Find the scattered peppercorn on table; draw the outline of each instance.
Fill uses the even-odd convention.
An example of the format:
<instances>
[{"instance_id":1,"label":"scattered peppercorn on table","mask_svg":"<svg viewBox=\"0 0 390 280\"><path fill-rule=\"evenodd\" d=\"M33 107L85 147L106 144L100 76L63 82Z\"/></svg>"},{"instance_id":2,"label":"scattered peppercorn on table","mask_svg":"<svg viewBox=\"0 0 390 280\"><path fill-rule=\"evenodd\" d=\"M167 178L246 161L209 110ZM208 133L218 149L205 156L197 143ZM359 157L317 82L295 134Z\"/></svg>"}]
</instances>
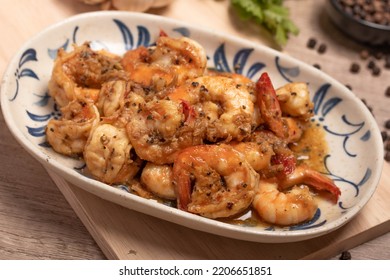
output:
<instances>
[{"instance_id":1,"label":"scattered peppercorn on table","mask_svg":"<svg viewBox=\"0 0 390 280\"><path fill-rule=\"evenodd\" d=\"M70 184L57 175L44 169L16 142L5 125L2 113L0 119L1 130L0 175L0 259L215 259L299 259L339 259L390 259L390 207L388 201L390 197L390 164L386 161L379 188L371 200L358 216L344 227L328 235L304 242L280 244L263 244L229 239L195 231L135 212L98 198ZM328 19L322 8L325 1L305 0L285 0L285 5L290 8L291 17L300 30L299 35L290 37L283 51L325 72L346 85L369 107L378 123L384 140L385 157L389 158L390 138L390 83L389 54L379 49L363 46L345 37ZM89 6L76 1L41 0L39 7L34 1L24 0L17 1L3 0L1 33L6 40L1 46L1 63L0 68L2 75L11 58L24 42L46 27L75 14L98 10L100 6ZM181 20L197 25L206 27L273 47L278 48L271 35L254 23L241 20L229 7L229 1L192 1L188 9L189 1L174 0L167 8L149 10L148 12ZM149 231L151 227L156 228L159 237Z\"/></svg>"}]
</instances>

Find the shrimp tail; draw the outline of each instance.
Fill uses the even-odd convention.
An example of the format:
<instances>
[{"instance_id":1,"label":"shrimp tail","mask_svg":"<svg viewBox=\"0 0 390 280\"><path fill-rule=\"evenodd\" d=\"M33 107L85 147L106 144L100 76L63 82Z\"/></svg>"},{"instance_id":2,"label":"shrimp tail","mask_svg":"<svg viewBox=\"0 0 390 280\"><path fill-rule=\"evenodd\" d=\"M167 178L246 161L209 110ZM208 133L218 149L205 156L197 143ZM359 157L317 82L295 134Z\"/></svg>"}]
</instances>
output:
<instances>
[{"instance_id":1,"label":"shrimp tail","mask_svg":"<svg viewBox=\"0 0 390 280\"><path fill-rule=\"evenodd\" d=\"M275 133L278 137L285 138L285 132L286 130L282 118L282 113L280 105L277 99L276 92L273 86L270 78L268 73L264 72L256 83L256 87L257 101L262 116L271 130Z\"/></svg>"},{"instance_id":2,"label":"shrimp tail","mask_svg":"<svg viewBox=\"0 0 390 280\"><path fill-rule=\"evenodd\" d=\"M340 189L337 187L331 179L322 174L303 165L297 166L294 172L288 175L280 182L279 187L283 189L290 187L297 184L306 184L310 186L319 191L324 191L330 193L330 199L333 203L337 203L338 200L341 193Z\"/></svg>"},{"instance_id":3,"label":"shrimp tail","mask_svg":"<svg viewBox=\"0 0 390 280\"><path fill-rule=\"evenodd\" d=\"M331 179L325 176L318 172L314 172L309 176L307 177L306 182L307 184L312 186L319 191L326 191L330 193L331 195L331 201L335 204L336 204L338 200L341 193L340 189L337 187Z\"/></svg>"},{"instance_id":4,"label":"shrimp tail","mask_svg":"<svg viewBox=\"0 0 390 280\"><path fill-rule=\"evenodd\" d=\"M173 175L176 179L175 181L176 189L177 201L177 205L178 209L185 211L188 211L188 204L190 203L191 199L190 195L191 193L191 181L189 172L187 170L180 168L181 164L184 164L179 162L178 163L179 159L178 158L173 166Z\"/></svg>"}]
</instances>

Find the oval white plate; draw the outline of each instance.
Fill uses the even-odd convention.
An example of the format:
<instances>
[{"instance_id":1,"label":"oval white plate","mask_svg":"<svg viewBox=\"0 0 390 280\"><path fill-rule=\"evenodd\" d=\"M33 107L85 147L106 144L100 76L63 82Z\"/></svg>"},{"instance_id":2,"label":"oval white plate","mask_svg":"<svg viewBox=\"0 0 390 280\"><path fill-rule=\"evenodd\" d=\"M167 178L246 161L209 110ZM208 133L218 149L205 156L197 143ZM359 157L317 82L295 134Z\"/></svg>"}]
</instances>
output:
<instances>
[{"instance_id":1,"label":"oval white plate","mask_svg":"<svg viewBox=\"0 0 390 280\"><path fill-rule=\"evenodd\" d=\"M1 90L1 101L4 117L9 128L19 143L46 167L54 171L70 182L98 196L132 209L191 228L237 239L268 243L289 242L312 238L332 231L343 225L356 215L368 201L374 192L379 180L383 162L383 153L381 135L374 119L363 103L342 84L315 68L269 48L216 32L198 28L174 20L146 14L110 11L81 14L54 25L40 33L25 44L12 60L3 78ZM123 54L126 50L154 43L162 29L170 36L178 37L183 35L193 38L205 47L208 58L209 66L226 71L235 71L248 76L255 80L263 71L268 71L276 88L290 81L303 81L308 83L315 106L315 121L325 128L330 150L326 158L327 175L331 177L342 190L342 194L338 204L322 203L314 218L304 225L281 228L275 227L247 227L229 224L204 218L178 210L151 200L147 200L82 175L79 171L84 162L62 156L54 152L45 142L45 127L50 118L58 116L59 112L47 92L47 85L57 51L61 46L70 52L72 43L80 44L90 40L94 49L104 48L111 52Z\"/></svg>"}]
</instances>

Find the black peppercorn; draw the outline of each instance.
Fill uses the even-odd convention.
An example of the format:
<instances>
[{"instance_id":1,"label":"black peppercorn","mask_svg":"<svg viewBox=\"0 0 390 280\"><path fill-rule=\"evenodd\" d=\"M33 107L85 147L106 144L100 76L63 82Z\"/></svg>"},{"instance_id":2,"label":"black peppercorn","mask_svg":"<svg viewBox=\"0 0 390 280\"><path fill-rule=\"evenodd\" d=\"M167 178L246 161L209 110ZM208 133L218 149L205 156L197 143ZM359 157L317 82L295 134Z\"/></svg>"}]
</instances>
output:
<instances>
[{"instance_id":1,"label":"black peppercorn","mask_svg":"<svg viewBox=\"0 0 390 280\"><path fill-rule=\"evenodd\" d=\"M389 54L385 56L385 62L384 66L386 69L390 69L390 54Z\"/></svg>"},{"instance_id":2,"label":"black peppercorn","mask_svg":"<svg viewBox=\"0 0 390 280\"><path fill-rule=\"evenodd\" d=\"M317 40L314 38L310 38L307 43L307 47L310 49L314 49L317 43Z\"/></svg>"},{"instance_id":3,"label":"black peppercorn","mask_svg":"<svg viewBox=\"0 0 390 280\"><path fill-rule=\"evenodd\" d=\"M347 251L343 251L339 259L342 260L351 260L352 258L351 253Z\"/></svg>"},{"instance_id":4,"label":"black peppercorn","mask_svg":"<svg viewBox=\"0 0 390 280\"><path fill-rule=\"evenodd\" d=\"M313 67L318 68L316 69L321 69L321 66L319 64L315 63L314 65L313 63Z\"/></svg>"},{"instance_id":5,"label":"black peppercorn","mask_svg":"<svg viewBox=\"0 0 390 280\"><path fill-rule=\"evenodd\" d=\"M322 54L326 52L327 46L323 43L321 44L320 45L318 49L318 53Z\"/></svg>"},{"instance_id":6,"label":"black peppercorn","mask_svg":"<svg viewBox=\"0 0 390 280\"><path fill-rule=\"evenodd\" d=\"M381 134L383 142L384 142L388 139L388 135L386 131L381 131Z\"/></svg>"},{"instance_id":7,"label":"black peppercorn","mask_svg":"<svg viewBox=\"0 0 390 280\"><path fill-rule=\"evenodd\" d=\"M383 57L383 53L379 51L375 53L374 56L375 58L379 60Z\"/></svg>"},{"instance_id":8,"label":"black peppercorn","mask_svg":"<svg viewBox=\"0 0 390 280\"><path fill-rule=\"evenodd\" d=\"M367 66L369 69L373 69L376 65L374 61L372 60L370 60L367 65Z\"/></svg>"},{"instance_id":9,"label":"black peppercorn","mask_svg":"<svg viewBox=\"0 0 390 280\"><path fill-rule=\"evenodd\" d=\"M390 152L388 152L390 151L386 152L384 159L388 162L390 162Z\"/></svg>"},{"instance_id":10,"label":"black peppercorn","mask_svg":"<svg viewBox=\"0 0 390 280\"><path fill-rule=\"evenodd\" d=\"M385 122L385 127L386 129L390 129L390 119Z\"/></svg>"},{"instance_id":11,"label":"black peppercorn","mask_svg":"<svg viewBox=\"0 0 390 280\"><path fill-rule=\"evenodd\" d=\"M385 92L385 96L388 97L390 97L390 86L388 86Z\"/></svg>"},{"instance_id":12,"label":"black peppercorn","mask_svg":"<svg viewBox=\"0 0 390 280\"><path fill-rule=\"evenodd\" d=\"M390 11L388 7L388 2L385 0L338 0L340 6L345 12L358 20L361 20L388 26L390 25L389 17Z\"/></svg>"},{"instance_id":13,"label":"black peppercorn","mask_svg":"<svg viewBox=\"0 0 390 280\"><path fill-rule=\"evenodd\" d=\"M359 64L354 62L354 63L351 64L350 68L350 72L353 73L359 73L360 69L360 65Z\"/></svg>"},{"instance_id":14,"label":"black peppercorn","mask_svg":"<svg viewBox=\"0 0 390 280\"><path fill-rule=\"evenodd\" d=\"M390 151L390 141L387 141L386 145L385 143L385 149L386 151Z\"/></svg>"},{"instance_id":15,"label":"black peppercorn","mask_svg":"<svg viewBox=\"0 0 390 280\"><path fill-rule=\"evenodd\" d=\"M379 76L381 72L381 69L377 66L375 66L372 70L373 77L374 76Z\"/></svg>"}]
</instances>

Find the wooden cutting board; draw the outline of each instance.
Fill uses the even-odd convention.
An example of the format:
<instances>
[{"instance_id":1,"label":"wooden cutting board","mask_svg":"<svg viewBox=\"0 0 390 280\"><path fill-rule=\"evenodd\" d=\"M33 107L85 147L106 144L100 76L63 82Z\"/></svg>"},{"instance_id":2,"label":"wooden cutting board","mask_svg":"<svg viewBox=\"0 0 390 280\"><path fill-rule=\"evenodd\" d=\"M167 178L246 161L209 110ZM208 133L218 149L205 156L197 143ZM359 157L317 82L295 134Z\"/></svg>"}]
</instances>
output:
<instances>
[{"instance_id":1,"label":"wooden cutting board","mask_svg":"<svg viewBox=\"0 0 390 280\"><path fill-rule=\"evenodd\" d=\"M390 173L390 165L385 163L378 188L369 202L356 217L343 227L329 234L309 240L291 243L273 244L257 243L232 239L190 229L131 210L102 199L66 182L63 178L49 170L49 174L98 244L108 259L133 259L137 260L180 259L188 260L195 259L328 259L344 251L350 249L390 231Z\"/></svg>"}]
</instances>

